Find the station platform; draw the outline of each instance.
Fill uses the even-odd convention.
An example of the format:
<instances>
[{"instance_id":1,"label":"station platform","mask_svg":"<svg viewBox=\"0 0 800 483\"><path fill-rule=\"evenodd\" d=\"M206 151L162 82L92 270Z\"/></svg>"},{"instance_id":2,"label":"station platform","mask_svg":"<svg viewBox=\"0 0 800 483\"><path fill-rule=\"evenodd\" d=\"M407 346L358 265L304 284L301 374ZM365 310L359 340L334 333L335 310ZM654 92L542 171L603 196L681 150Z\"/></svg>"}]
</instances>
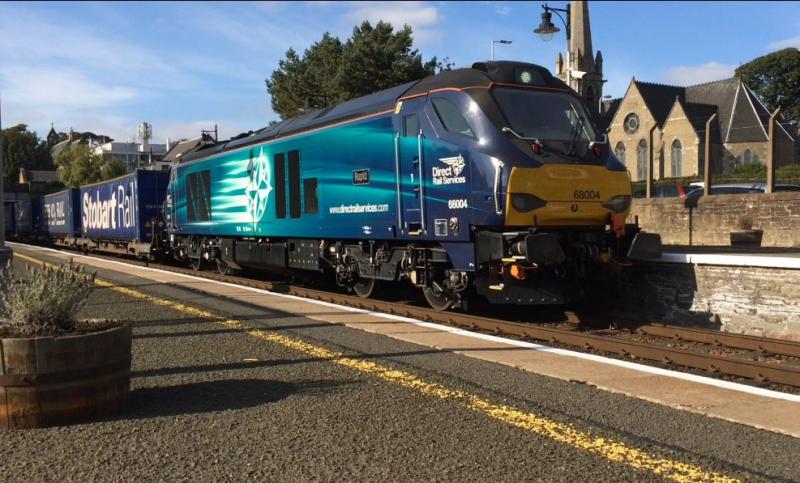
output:
<instances>
[{"instance_id":1,"label":"station platform","mask_svg":"<svg viewBox=\"0 0 800 483\"><path fill-rule=\"evenodd\" d=\"M663 322L667 324L695 326L754 336L800 341L800 248L763 248L743 249L735 247L686 246L666 245L659 259L638 263L632 277L624 282L624 316L638 320Z\"/></svg>"},{"instance_id":2,"label":"station platform","mask_svg":"<svg viewBox=\"0 0 800 483\"><path fill-rule=\"evenodd\" d=\"M128 418L141 419L158 428L136 434L126 416L88 426L83 437L100 432L107 438L134 437L133 451L144 451L143 462L158 452L176 455L186 445L200 451L192 460L200 469L229 457L237 461L236 474L253 464L255 475L265 475L255 455L267 455L273 467L288 471L281 477L322 478L346 475L371 478L435 479L445 473L452 479L571 479L580 476L607 479L737 480L791 479L800 473L800 463L794 456L800 434L800 397L631 363L469 332L414 320L375 313L103 259L15 244L16 263L60 262L70 258L96 272L102 283L87 311L134 318L146 313L134 327L134 390ZM0 442L0 451L55 433L45 429L36 436L15 435ZM148 398L160 392L173 400L160 410ZM197 445L204 441L208 447L224 446L217 457ZM231 437L234 444L217 441L219 430Z\"/></svg>"},{"instance_id":3,"label":"station platform","mask_svg":"<svg viewBox=\"0 0 800 483\"><path fill-rule=\"evenodd\" d=\"M770 247L745 249L736 247L724 246L686 246L670 245L664 247L661 259L654 261L674 263L705 264L709 265L730 266L758 267L782 269L800 269L800 248L776 248Z\"/></svg>"}]
</instances>

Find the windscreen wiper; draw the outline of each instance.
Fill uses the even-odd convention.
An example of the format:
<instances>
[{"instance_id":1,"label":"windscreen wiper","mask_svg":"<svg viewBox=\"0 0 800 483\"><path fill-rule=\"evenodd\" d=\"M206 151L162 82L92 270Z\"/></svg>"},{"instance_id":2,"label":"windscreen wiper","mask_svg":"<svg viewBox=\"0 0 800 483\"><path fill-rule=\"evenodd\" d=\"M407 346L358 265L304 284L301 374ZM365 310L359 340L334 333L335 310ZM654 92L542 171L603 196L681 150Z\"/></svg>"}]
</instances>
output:
<instances>
[{"instance_id":1,"label":"windscreen wiper","mask_svg":"<svg viewBox=\"0 0 800 483\"><path fill-rule=\"evenodd\" d=\"M568 155L572 156L576 156L575 148L580 137L584 122L584 118L581 116L579 116L577 121L572 130L569 137L569 142Z\"/></svg>"},{"instance_id":2,"label":"windscreen wiper","mask_svg":"<svg viewBox=\"0 0 800 483\"><path fill-rule=\"evenodd\" d=\"M509 133L513 135L517 138L521 140L534 142L538 144L542 145L542 142L537 138L526 137L522 136L515 131L511 128L506 126L501 128L501 132L505 132Z\"/></svg>"}]
</instances>

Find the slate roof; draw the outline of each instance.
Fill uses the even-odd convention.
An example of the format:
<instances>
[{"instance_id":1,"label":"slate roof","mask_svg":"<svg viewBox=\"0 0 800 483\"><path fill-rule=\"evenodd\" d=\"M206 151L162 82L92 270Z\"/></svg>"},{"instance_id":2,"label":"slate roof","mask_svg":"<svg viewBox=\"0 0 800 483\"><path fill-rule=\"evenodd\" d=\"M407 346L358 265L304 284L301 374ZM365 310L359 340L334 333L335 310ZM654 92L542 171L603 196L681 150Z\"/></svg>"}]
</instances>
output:
<instances>
[{"instance_id":1,"label":"slate roof","mask_svg":"<svg viewBox=\"0 0 800 483\"><path fill-rule=\"evenodd\" d=\"M635 84L650 112L654 117L659 127L662 127L677 98L684 101L685 89L682 87L638 81L634 79L632 82Z\"/></svg>"},{"instance_id":2,"label":"slate roof","mask_svg":"<svg viewBox=\"0 0 800 483\"><path fill-rule=\"evenodd\" d=\"M716 112L718 113L718 107L715 105L696 103L686 102L681 102L682 106L687 116L687 118L692 125L695 131L704 139L705 133L705 125L709 118ZM719 142L720 136L720 129L712 129L712 142Z\"/></svg>"},{"instance_id":3,"label":"slate roof","mask_svg":"<svg viewBox=\"0 0 800 483\"><path fill-rule=\"evenodd\" d=\"M676 100L680 102L695 130L699 133L704 132L706 120L715 112L719 113L717 120L719 128L713 135L716 139L728 143L753 142L763 142L767 140L767 131L770 114L754 93L736 77L685 87L652 83L633 80L658 125L662 127ZM782 135L791 142L795 142L787 132L780 129Z\"/></svg>"},{"instance_id":4,"label":"slate roof","mask_svg":"<svg viewBox=\"0 0 800 483\"><path fill-rule=\"evenodd\" d=\"M723 140L728 132L737 89L739 85L739 78L731 78L690 86L685 88L686 92L685 98L688 103L695 103L718 106L718 121L722 138Z\"/></svg>"},{"instance_id":5,"label":"slate roof","mask_svg":"<svg viewBox=\"0 0 800 483\"><path fill-rule=\"evenodd\" d=\"M202 143L203 139L202 136L194 139L179 141L166 153L162 159L165 162L176 162L182 155L195 149Z\"/></svg>"},{"instance_id":6,"label":"slate roof","mask_svg":"<svg viewBox=\"0 0 800 483\"><path fill-rule=\"evenodd\" d=\"M29 183L34 182L59 182L60 178L58 175L57 171L31 170L20 168L20 178L24 180Z\"/></svg>"}]
</instances>

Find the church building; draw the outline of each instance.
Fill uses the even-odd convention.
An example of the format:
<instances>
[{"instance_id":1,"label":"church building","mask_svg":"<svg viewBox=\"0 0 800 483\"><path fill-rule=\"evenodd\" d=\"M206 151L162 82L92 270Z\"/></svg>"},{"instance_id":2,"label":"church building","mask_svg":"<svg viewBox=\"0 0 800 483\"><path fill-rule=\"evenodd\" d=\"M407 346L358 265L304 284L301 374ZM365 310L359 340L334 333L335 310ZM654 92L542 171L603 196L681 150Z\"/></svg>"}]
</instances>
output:
<instances>
[{"instance_id":1,"label":"church building","mask_svg":"<svg viewBox=\"0 0 800 483\"><path fill-rule=\"evenodd\" d=\"M712 173L724 173L739 165L750 163L765 163L768 156L768 125L770 111L740 78L732 78L687 87L673 86L632 80L624 96L605 104L607 109L602 116L607 120L610 145L617 157L627 166L633 181L646 179L649 155L652 149L654 164L654 179L703 175L705 168L705 125L714 113L718 115L711 126ZM776 145L776 168L793 162L795 139L778 118Z\"/></svg>"},{"instance_id":2,"label":"church building","mask_svg":"<svg viewBox=\"0 0 800 483\"><path fill-rule=\"evenodd\" d=\"M769 110L746 84L736 77L687 87L658 84L632 79L624 96L619 99L603 100L603 58L600 51L593 52L588 6L585 0L577 0L569 4L566 58L560 52L556 61L556 74L599 112L601 125L608 134L611 149L627 167L634 181L646 179L649 156L653 154L655 179L701 175L704 171L705 125L712 114L717 114L711 133L712 172L725 173L737 165L749 163L765 163L767 159ZM783 125L784 118L779 117L776 144L776 168L793 162L796 139Z\"/></svg>"}]
</instances>

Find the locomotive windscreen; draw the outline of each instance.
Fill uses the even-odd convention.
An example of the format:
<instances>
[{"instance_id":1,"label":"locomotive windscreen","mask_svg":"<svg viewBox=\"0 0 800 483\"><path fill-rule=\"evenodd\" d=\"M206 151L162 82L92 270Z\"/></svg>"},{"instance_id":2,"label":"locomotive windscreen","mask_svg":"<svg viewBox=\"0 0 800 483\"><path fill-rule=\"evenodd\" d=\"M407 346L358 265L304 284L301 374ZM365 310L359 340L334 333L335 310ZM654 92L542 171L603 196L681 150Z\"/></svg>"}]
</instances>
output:
<instances>
[{"instance_id":1,"label":"locomotive windscreen","mask_svg":"<svg viewBox=\"0 0 800 483\"><path fill-rule=\"evenodd\" d=\"M493 90L493 95L510 125L511 128L522 136L528 138L535 138L541 140L569 141L575 139L581 141L590 142L596 139L596 132L590 120L590 116L582 104L577 98L566 94L510 88L497 88Z\"/></svg>"}]
</instances>

